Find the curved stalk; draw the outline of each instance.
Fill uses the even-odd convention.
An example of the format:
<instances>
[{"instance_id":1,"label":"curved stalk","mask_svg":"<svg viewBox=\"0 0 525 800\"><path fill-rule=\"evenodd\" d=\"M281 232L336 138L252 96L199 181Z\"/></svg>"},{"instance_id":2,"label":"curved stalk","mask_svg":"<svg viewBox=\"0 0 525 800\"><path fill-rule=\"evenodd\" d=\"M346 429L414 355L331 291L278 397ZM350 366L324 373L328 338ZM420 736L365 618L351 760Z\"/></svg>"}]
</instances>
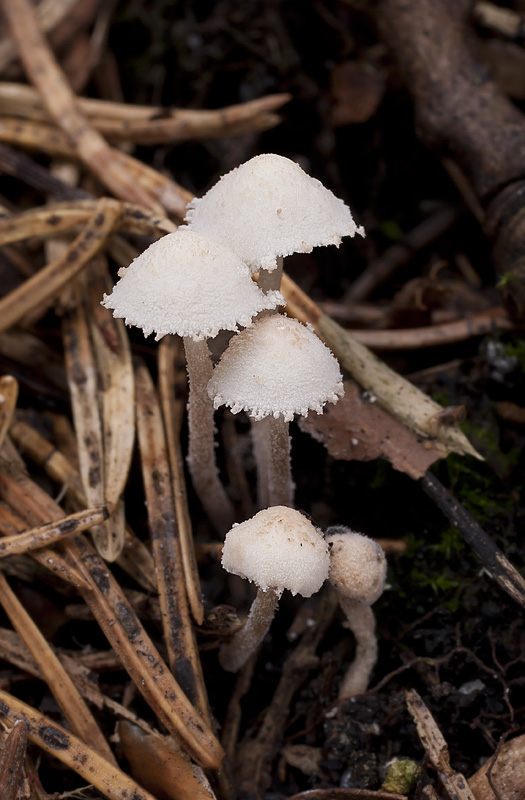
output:
<instances>
[{"instance_id":1,"label":"curved stalk","mask_svg":"<svg viewBox=\"0 0 525 800\"><path fill-rule=\"evenodd\" d=\"M378 649L377 640L375 632L375 616L370 606L351 599L345 598L339 595L339 601L348 621L346 626L352 631L356 640L356 651L355 656L344 677L338 693L339 700L345 700L357 695L362 694L367 691L372 671L377 661Z\"/></svg>"},{"instance_id":2,"label":"curved stalk","mask_svg":"<svg viewBox=\"0 0 525 800\"><path fill-rule=\"evenodd\" d=\"M213 367L209 350L206 340L196 341L187 336L183 338L189 382L188 414L189 440L187 462L195 491L207 515L219 533L223 533L231 527L235 519L233 506L220 479L215 454L215 430L213 402L208 398L207 385L212 375Z\"/></svg>"},{"instance_id":3,"label":"curved stalk","mask_svg":"<svg viewBox=\"0 0 525 800\"><path fill-rule=\"evenodd\" d=\"M228 671L235 672L239 670L257 650L268 630L275 614L278 604L279 596L272 588L265 591L258 589L256 597L252 604L248 617L244 626L239 632L234 635L232 641L220 648L219 659L223 668Z\"/></svg>"}]
</instances>

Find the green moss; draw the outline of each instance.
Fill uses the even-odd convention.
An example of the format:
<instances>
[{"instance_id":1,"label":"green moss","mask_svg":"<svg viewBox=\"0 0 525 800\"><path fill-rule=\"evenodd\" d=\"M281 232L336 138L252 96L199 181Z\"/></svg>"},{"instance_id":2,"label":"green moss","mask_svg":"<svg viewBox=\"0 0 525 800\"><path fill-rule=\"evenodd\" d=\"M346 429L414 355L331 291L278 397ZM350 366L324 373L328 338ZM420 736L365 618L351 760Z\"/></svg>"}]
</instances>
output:
<instances>
[{"instance_id":1,"label":"green moss","mask_svg":"<svg viewBox=\"0 0 525 800\"><path fill-rule=\"evenodd\" d=\"M379 790L385 792L394 794L407 795L414 790L422 768L414 761L407 759L401 759L396 761L389 767L384 781Z\"/></svg>"},{"instance_id":2,"label":"green moss","mask_svg":"<svg viewBox=\"0 0 525 800\"><path fill-rule=\"evenodd\" d=\"M515 357L519 366L523 372L525 369L525 338L516 338L511 342L506 344L504 352L507 357Z\"/></svg>"}]
</instances>

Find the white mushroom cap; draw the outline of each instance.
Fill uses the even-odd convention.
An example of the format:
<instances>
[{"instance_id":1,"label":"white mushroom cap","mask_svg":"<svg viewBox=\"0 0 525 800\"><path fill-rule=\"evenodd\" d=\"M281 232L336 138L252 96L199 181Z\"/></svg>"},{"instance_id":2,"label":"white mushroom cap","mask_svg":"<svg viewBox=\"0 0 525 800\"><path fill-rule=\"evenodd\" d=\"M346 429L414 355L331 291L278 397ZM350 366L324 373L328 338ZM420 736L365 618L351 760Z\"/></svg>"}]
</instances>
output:
<instances>
[{"instance_id":1,"label":"white mushroom cap","mask_svg":"<svg viewBox=\"0 0 525 800\"><path fill-rule=\"evenodd\" d=\"M373 604L383 592L386 576L386 559L383 550L380 545L365 535L353 532L349 529L342 526L337 526L327 530L337 531L327 536L326 541L331 547L329 581L344 598L368 605Z\"/></svg>"},{"instance_id":2,"label":"white mushroom cap","mask_svg":"<svg viewBox=\"0 0 525 800\"><path fill-rule=\"evenodd\" d=\"M105 295L102 305L114 310L114 316L124 318L126 323L142 328L146 336L155 331L158 339L169 333L196 339L215 337L221 329L238 331L238 326L248 326L255 315L265 309L272 309L285 302L279 292L262 293L252 281L249 269L237 256L225 247L194 231L184 228L162 238L150 246L127 267L119 270L120 278L110 295Z\"/></svg>"},{"instance_id":3,"label":"white mushroom cap","mask_svg":"<svg viewBox=\"0 0 525 800\"><path fill-rule=\"evenodd\" d=\"M202 198L191 201L186 219L190 228L204 233L228 246L255 271L261 268L271 271L277 267L277 257L290 255L295 252L309 252L316 246L333 244L339 246L342 236L364 235L363 227L358 228L354 222L349 208L319 181L309 176L294 161L275 154L264 154L255 157L226 174Z\"/></svg>"},{"instance_id":4,"label":"white mushroom cap","mask_svg":"<svg viewBox=\"0 0 525 800\"><path fill-rule=\"evenodd\" d=\"M328 547L320 531L300 512L284 506L274 506L257 513L254 517L233 527L226 535L221 564L227 571L254 582L263 591L271 589L280 595L285 589L308 598L320 589L328 574L329 562Z\"/></svg>"},{"instance_id":5,"label":"white mushroom cap","mask_svg":"<svg viewBox=\"0 0 525 800\"><path fill-rule=\"evenodd\" d=\"M251 326L233 338L214 371L208 386L208 393L214 400L215 409L224 404L235 413L244 410L257 420L273 414L275 418L282 416L285 421L291 421L295 414L307 415L311 409L321 414L326 401L335 403L344 392L341 373L336 358L312 330L294 319L277 314L259 319Z\"/></svg>"}]
</instances>

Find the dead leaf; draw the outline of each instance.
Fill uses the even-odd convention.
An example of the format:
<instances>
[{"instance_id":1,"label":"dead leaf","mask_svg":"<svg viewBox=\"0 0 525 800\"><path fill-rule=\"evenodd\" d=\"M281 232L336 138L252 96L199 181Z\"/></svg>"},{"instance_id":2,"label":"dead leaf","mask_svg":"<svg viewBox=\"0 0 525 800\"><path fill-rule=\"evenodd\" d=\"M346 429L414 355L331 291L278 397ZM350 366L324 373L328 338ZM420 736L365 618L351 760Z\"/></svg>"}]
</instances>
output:
<instances>
[{"instance_id":1,"label":"dead leaf","mask_svg":"<svg viewBox=\"0 0 525 800\"><path fill-rule=\"evenodd\" d=\"M332 108L330 120L332 125L336 127L356 123L364 123L374 116L380 104L384 89L384 80L375 66L370 61L347 61L335 66L330 72L330 89L334 104Z\"/></svg>"},{"instance_id":2,"label":"dead leaf","mask_svg":"<svg viewBox=\"0 0 525 800\"><path fill-rule=\"evenodd\" d=\"M323 415L311 414L299 423L301 429L323 444L335 459L346 460L370 461L380 457L385 457L390 461L393 467L415 479L421 478L432 463L444 456L444 452L435 441L423 438L395 419L375 402L370 402L354 381L348 380L345 383L345 396L334 406L326 406Z\"/></svg>"},{"instance_id":3,"label":"dead leaf","mask_svg":"<svg viewBox=\"0 0 525 800\"><path fill-rule=\"evenodd\" d=\"M469 784L476 800L496 800L496 795L492 789L488 777L489 773L493 786L499 797L503 797L507 800L521 800L525 795L525 734L505 743L493 758L489 758L485 764L469 779Z\"/></svg>"}]
</instances>

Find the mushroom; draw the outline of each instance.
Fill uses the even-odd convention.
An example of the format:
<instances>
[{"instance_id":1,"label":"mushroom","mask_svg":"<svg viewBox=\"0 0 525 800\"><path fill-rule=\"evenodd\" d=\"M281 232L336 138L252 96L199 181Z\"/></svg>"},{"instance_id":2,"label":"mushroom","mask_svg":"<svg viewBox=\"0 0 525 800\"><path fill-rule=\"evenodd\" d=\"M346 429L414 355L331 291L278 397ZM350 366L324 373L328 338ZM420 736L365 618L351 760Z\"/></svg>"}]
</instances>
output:
<instances>
[{"instance_id":1,"label":"mushroom","mask_svg":"<svg viewBox=\"0 0 525 800\"><path fill-rule=\"evenodd\" d=\"M146 336L155 331L157 341L168 333L183 336L190 388L188 406L189 432L188 462L194 488L208 515L219 530L230 527L234 519L232 505L219 478L215 455L213 409L206 390L213 368L206 339L215 337L221 329L236 331L239 326L247 326L261 310L273 308L285 301L278 292L263 294L252 281L249 268L233 253L224 246L192 230L184 228L165 236L150 246L127 267L119 271L120 278L110 295L105 295L102 304L114 311L114 317L124 317L126 324L141 327Z\"/></svg>"},{"instance_id":2,"label":"mushroom","mask_svg":"<svg viewBox=\"0 0 525 800\"><path fill-rule=\"evenodd\" d=\"M375 632L375 618L371 606L383 592L386 578L386 559L381 546L367 536L354 532L343 526L334 526L326 530L326 540L330 548L330 566L328 579L337 592L339 602L347 618L346 626L352 631L356 640L356 655L345 675L339 691L339 700L346 700L367 690L371 674L377 660L377 640Z\"/></svg>"},{"instance_id":3,"label":"mushroom","mask_svg":"<svg viewBox=\"0 0 525 800\"><path fill-rule=\"evenodd\" d=\"M285 589L308 598L320 589L328 574L329 562L328 547L320 531L301 512L282 506L275 506L258 512L254 517L233 527L226 536L222 556L222 566L229 572L254 582L259 587L244 627L234 635L233 640L220 648L219 658L224 669L234 672L240 669L258 647L269 628L282 593Z\"/></svg>"},{"instance_id":4,"label":"mushroom","mask_svg":"<svg viewBox=\"0 0 525 800\"><path fill-rule=\"evenodd\" d=\"M259 285L263 292L279 288L282 272L282 258L295 252L309 252L316 246L333 244L339 246L342 236L364 235L363 227L356 227L349 208L319 181L309 176L293 160L274 154L262 154L251 159L225 175L202 197L191 201L186 216L187 225L192 229L201 232L230 247L255 272L259 271Z\"/></svg>"},{"instance_id":5,"label":"mushroom","mask_svg":"<svg viewBox=\"0 0 525 800\"><path fill-rule=\"evenodd\" d=\"M259 481L259 505L293 505L293 488L290 465L290 440L288 424L296 414L307 415L311 409L321 414L326 401L335 403L343 393L342 378L337 360L312 330L294 319L277 314L259 319L250 327L233 337L214 370L207 389L216 409L224 404L235 414L244 409L254 420L254 439Z\"/></svg>"}]
</instances>

